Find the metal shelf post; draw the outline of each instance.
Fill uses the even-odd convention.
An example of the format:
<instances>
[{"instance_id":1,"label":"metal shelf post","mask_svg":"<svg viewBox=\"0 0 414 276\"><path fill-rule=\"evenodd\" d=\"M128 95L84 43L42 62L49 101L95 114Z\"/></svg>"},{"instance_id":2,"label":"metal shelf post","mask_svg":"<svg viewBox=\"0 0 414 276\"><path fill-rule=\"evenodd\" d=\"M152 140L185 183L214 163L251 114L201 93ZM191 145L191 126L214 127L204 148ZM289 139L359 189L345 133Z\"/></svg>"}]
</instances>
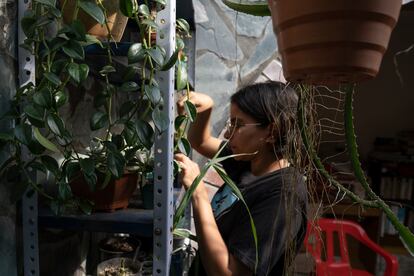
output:
<instances>
[{"instance_id":1,"label":"metal shelf post","mask_svg":"<svg viewBox=\"0 0 414 276\"><path fill-rule=\"evenodd\" d=\"M23 251L24 275L39 275L38 243L38 229L37 198L37 194L33 192L32 193L30 187L24 195L22 201L23 238ZM33 55L28 51L19 46L18 51L19 86L23 86L31 82L35 84L35 60ZM21 20L25 13L29 8L31 4L31 0L25 0L23 1L18 1L18 45L22 44L26 37L22 29ZM22 153L24 158L29 158L29 153L27 150Z\"/></svg>"},{"instance_id":2,"label":"metal shelf post","mask_svg":"<svg viewBox=\"0 0 414 276\"><path fill-rule=\"evenodd\" d=\"M153 250L153 275L169 275L170 264L171 264L172 241L173 201L173 149L174 145L173 141L174 135L174 67L165 72L161 72L156 76L159 83L163 99L163 103L162 112L166 112L168 119L168 128L161 133L157 131L155 141L154 195L154 233L153 237L154 241ZM168 0L164 9L157 14L157 22L159 26L157 33L157 43L166 50L166 58L170 57L173 53L175 49L175 29L176 7L176 0Z\"/></svg>"}]
</instances>

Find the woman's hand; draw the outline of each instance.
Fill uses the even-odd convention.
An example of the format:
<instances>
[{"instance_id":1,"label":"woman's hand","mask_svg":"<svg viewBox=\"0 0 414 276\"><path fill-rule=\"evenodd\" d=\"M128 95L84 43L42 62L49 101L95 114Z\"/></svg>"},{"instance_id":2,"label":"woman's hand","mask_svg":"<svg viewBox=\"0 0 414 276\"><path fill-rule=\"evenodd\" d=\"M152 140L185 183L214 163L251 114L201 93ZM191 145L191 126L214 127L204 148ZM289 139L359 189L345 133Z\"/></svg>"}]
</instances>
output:
<instances>
[{"instance_id":1,"label":"woman's hand","mask_svg":"<svg viewBox=\"0 0 414 276\"><path fill-rule=\"evenodd\" d=\"M175 159L178 163L181 169L180 175L180 179L186 190L191 186L193 182L200 173L200 170L198 164L194 162L189 158L183 154L179 153L180 154L175 154Z\"/></svg>"},{"instance_id":2,"label":"woman's hand","mask_svg":"<svg viewBox=\"0 0 414 276\"><path fill-rule=\"evenodd\" d=\"M214 104L212 98L205 94L192 91L189 94L189 98L187 98L186 94L179 100L177 102L177 108L178 114L182 115L185 113L184 102L188 100L196 107L197 111L197 113L200 113L212 108Z\"/></svg>"}]
</instances>

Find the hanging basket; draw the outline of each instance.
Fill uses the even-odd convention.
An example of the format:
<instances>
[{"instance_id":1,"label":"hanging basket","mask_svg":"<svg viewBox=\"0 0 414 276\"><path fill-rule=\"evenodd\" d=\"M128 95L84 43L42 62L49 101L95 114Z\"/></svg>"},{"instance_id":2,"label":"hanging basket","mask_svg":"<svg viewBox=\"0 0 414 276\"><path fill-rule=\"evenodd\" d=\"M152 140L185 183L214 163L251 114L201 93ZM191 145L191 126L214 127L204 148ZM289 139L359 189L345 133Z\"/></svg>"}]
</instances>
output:
<instances>
[{"instance_id":1,"label":"hanging basket","mask_svg":"<svg viewBox=\"0 0 414 276\"><path fill-rule=\"evenodd\" d=\"M401 0L270 0L269 4L271 9L274 29L277 37L278 47L281 54L284 73L286 79L291 82L319 84L355 83L375 77L379 70L382 58L387 48L391 33L397 21L401 6Z\"/></svg>"},{"instance_id":2,"label":"hanging basket","mask_svg":"<svg viewBox=\"0 0 414 276\"><path fill-rule=\"evenodd\" d=\"M112 37L115 42L119 42L122 37L127 24L128 18L122 14L119 8L119 0L103 0L103 6L105 7L107 14L108 24ZM86 32L97 37L103 41L107 39L108 34L107 27L98 23L97 21L80 9L78 15L78 19L84 24ZM63 14L64 23L68 23L72 21L75 7L76 1L67 1ZM60 0L61 4L64 0Z\"/></svg>"}]
</instances>

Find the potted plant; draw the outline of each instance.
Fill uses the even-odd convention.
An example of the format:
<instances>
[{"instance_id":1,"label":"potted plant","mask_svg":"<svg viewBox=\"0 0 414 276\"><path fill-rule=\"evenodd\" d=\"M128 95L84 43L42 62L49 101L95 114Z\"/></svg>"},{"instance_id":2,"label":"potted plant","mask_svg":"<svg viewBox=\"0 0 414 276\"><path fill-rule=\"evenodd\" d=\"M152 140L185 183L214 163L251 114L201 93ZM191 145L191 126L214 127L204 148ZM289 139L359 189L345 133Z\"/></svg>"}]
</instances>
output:
<instances>
[{"instance_id":1,"label":"potted plant","mask_svg":"<svg viewBox=\"0 0 414 276\"><path fill-rule=\"evenodd\" d=\"M398 232L403 243L411 254L414 254L414 235L407 227L402 224L384 201L373 192L366 178L359 160L358 149L353 122L353 100L354 88L352 84L376 76L384 53L387 47L391 32L396 23L401 5L401 1L323 1L315 0L307 1L269 0L269 7L271 12L274 29L282 57L283 68L286 79L296 86L300 96L300 102L298 108L298 120L303 140L310 162L308 170L310 174L321 175L332 185L349 197L354 202L367 207L381 208ZM342 99L332 94L328 95L336 103L343 103L343 124L345 144L348 151L349 160L356 178L361 184L368 197L364 200L342 185L326 170L317 152L318 144L317 132L320 127L315 116L316 111L315 99L318 89L315 84L339 85L346 99ZM257 1L259 2L223 0L230 7L243 12L259 15L269 15L265 7L268 1Z\"/></svg>"},{"instance_id":2,"label":"potted plant","mask_svg":"<svg viewBox=\"0 0 414 276\"><path fill-rule=\"evenodd\" d=\"M278 49L281 53L284 75L288 81L299 83L326 84L343 83L353 83L375 77L378 72L383 55L387 48L391 33L397 21L401 6L401 1L379 0L362 1L350 0L345 1L339 0L332 1L314 0L307 1L293 0L270 0L269 4L274 28L278 44ZM253 1L223 0L225 4L237 10L255 15L271 15L266 8L268 1Z\"/></svg>"},{"instance_id":3,"label":"potted plant","mask_svg":"<svg viewBox=\"0 0 414 276\"><path fill-rule=\"evenodd\" d=\"M0 114L2 120L10 120L15 126L13 131L0 134L1 148L9 158L0 165L0 175L15 183L15 192L17 200L28 187L46 198L55 214L64 212L66 207L76 205L87 213L91 212L95 201L97 208L104 193L115 194L110 185L118 186L119 181L126 184L126 191L119 193L123 195L131 195L136 187L136 179L141 168L136 154L144 149L150 151L153 145L155 128L162 132L166 127L166 119L160 107L162 103L161 95L154 74L160 70L166 70L175 65L182 48L169 58L165 57L163 49L144 36L146 28L157 28L146 4L129 6L127 1L120 1L119 5L123 13L136 20L141 34L141 41L130 46L128 53L129 64L120 83L112 78L120 73L112 58L112 53L117 47L112 41L111 31L106 23L108 34L105 44L87 33L83 24L79 19L72 20L68 25L62 24L62 11L57 7L55 0L33 1L32 9L25 15L22 21L23 30L27 38L22 46L34 55L36 67L35 74L36 82L21 87L11 101L11 110L5 114ZM98 69L95 77L99 85L94 93L93 112L89 118L90 139L85 145L75 134L76 127L70 127L66 122L67 108L75 91L79 92L92 75L91 65L86 62L87 54L84 47L90 44L96 44L104 50L104 64ZM95 19L104 17L103 22L108 23L106 8L101 1L91 1L80 0L79 8ZM32 177L33 172L43 175L52 175L57 189L56 195L49 194ZM104 203L103 210L112 210L125 207L128 201L123 198L122 203ZM74 196L79 190L98 191L98 195L94 197L78 198ZM115 99L121 102L115 106ZM76 87L70 91L69 86Z\"/></svg>"}]
</instances>

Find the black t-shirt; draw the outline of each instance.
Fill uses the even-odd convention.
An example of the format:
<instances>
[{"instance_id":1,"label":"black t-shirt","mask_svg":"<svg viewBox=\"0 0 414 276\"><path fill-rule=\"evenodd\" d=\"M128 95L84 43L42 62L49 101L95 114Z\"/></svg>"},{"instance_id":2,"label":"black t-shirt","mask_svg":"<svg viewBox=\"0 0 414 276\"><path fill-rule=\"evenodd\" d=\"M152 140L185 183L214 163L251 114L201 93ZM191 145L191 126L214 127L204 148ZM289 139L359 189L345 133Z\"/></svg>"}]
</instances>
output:
<instances>
[{"instance_id":1,"label":"black t-shirt","mask_svg":"<svg viewBox=\"0 0 414 276\"><path fill-rule=\"evenodd\" d=\"M274 275L283 275L285 267L289 266L302 244L306 231L307 192L303 176L293 168L289 167L261 176L256 177L250 173L250 162L240 161L231 158L222 162L223 167L241 191L244 199L248 206L256 228L258 243L258 263L256 272L257 276ZM254 240L252 233L249 215L242 201L233 193L228 185L224 184L217 192L212 200L213 210L219 230L231 254L253 271L256 263L256 252ZM231 155L230 149L225 148L220 156Z\"/></svg>"}]
</instances>

